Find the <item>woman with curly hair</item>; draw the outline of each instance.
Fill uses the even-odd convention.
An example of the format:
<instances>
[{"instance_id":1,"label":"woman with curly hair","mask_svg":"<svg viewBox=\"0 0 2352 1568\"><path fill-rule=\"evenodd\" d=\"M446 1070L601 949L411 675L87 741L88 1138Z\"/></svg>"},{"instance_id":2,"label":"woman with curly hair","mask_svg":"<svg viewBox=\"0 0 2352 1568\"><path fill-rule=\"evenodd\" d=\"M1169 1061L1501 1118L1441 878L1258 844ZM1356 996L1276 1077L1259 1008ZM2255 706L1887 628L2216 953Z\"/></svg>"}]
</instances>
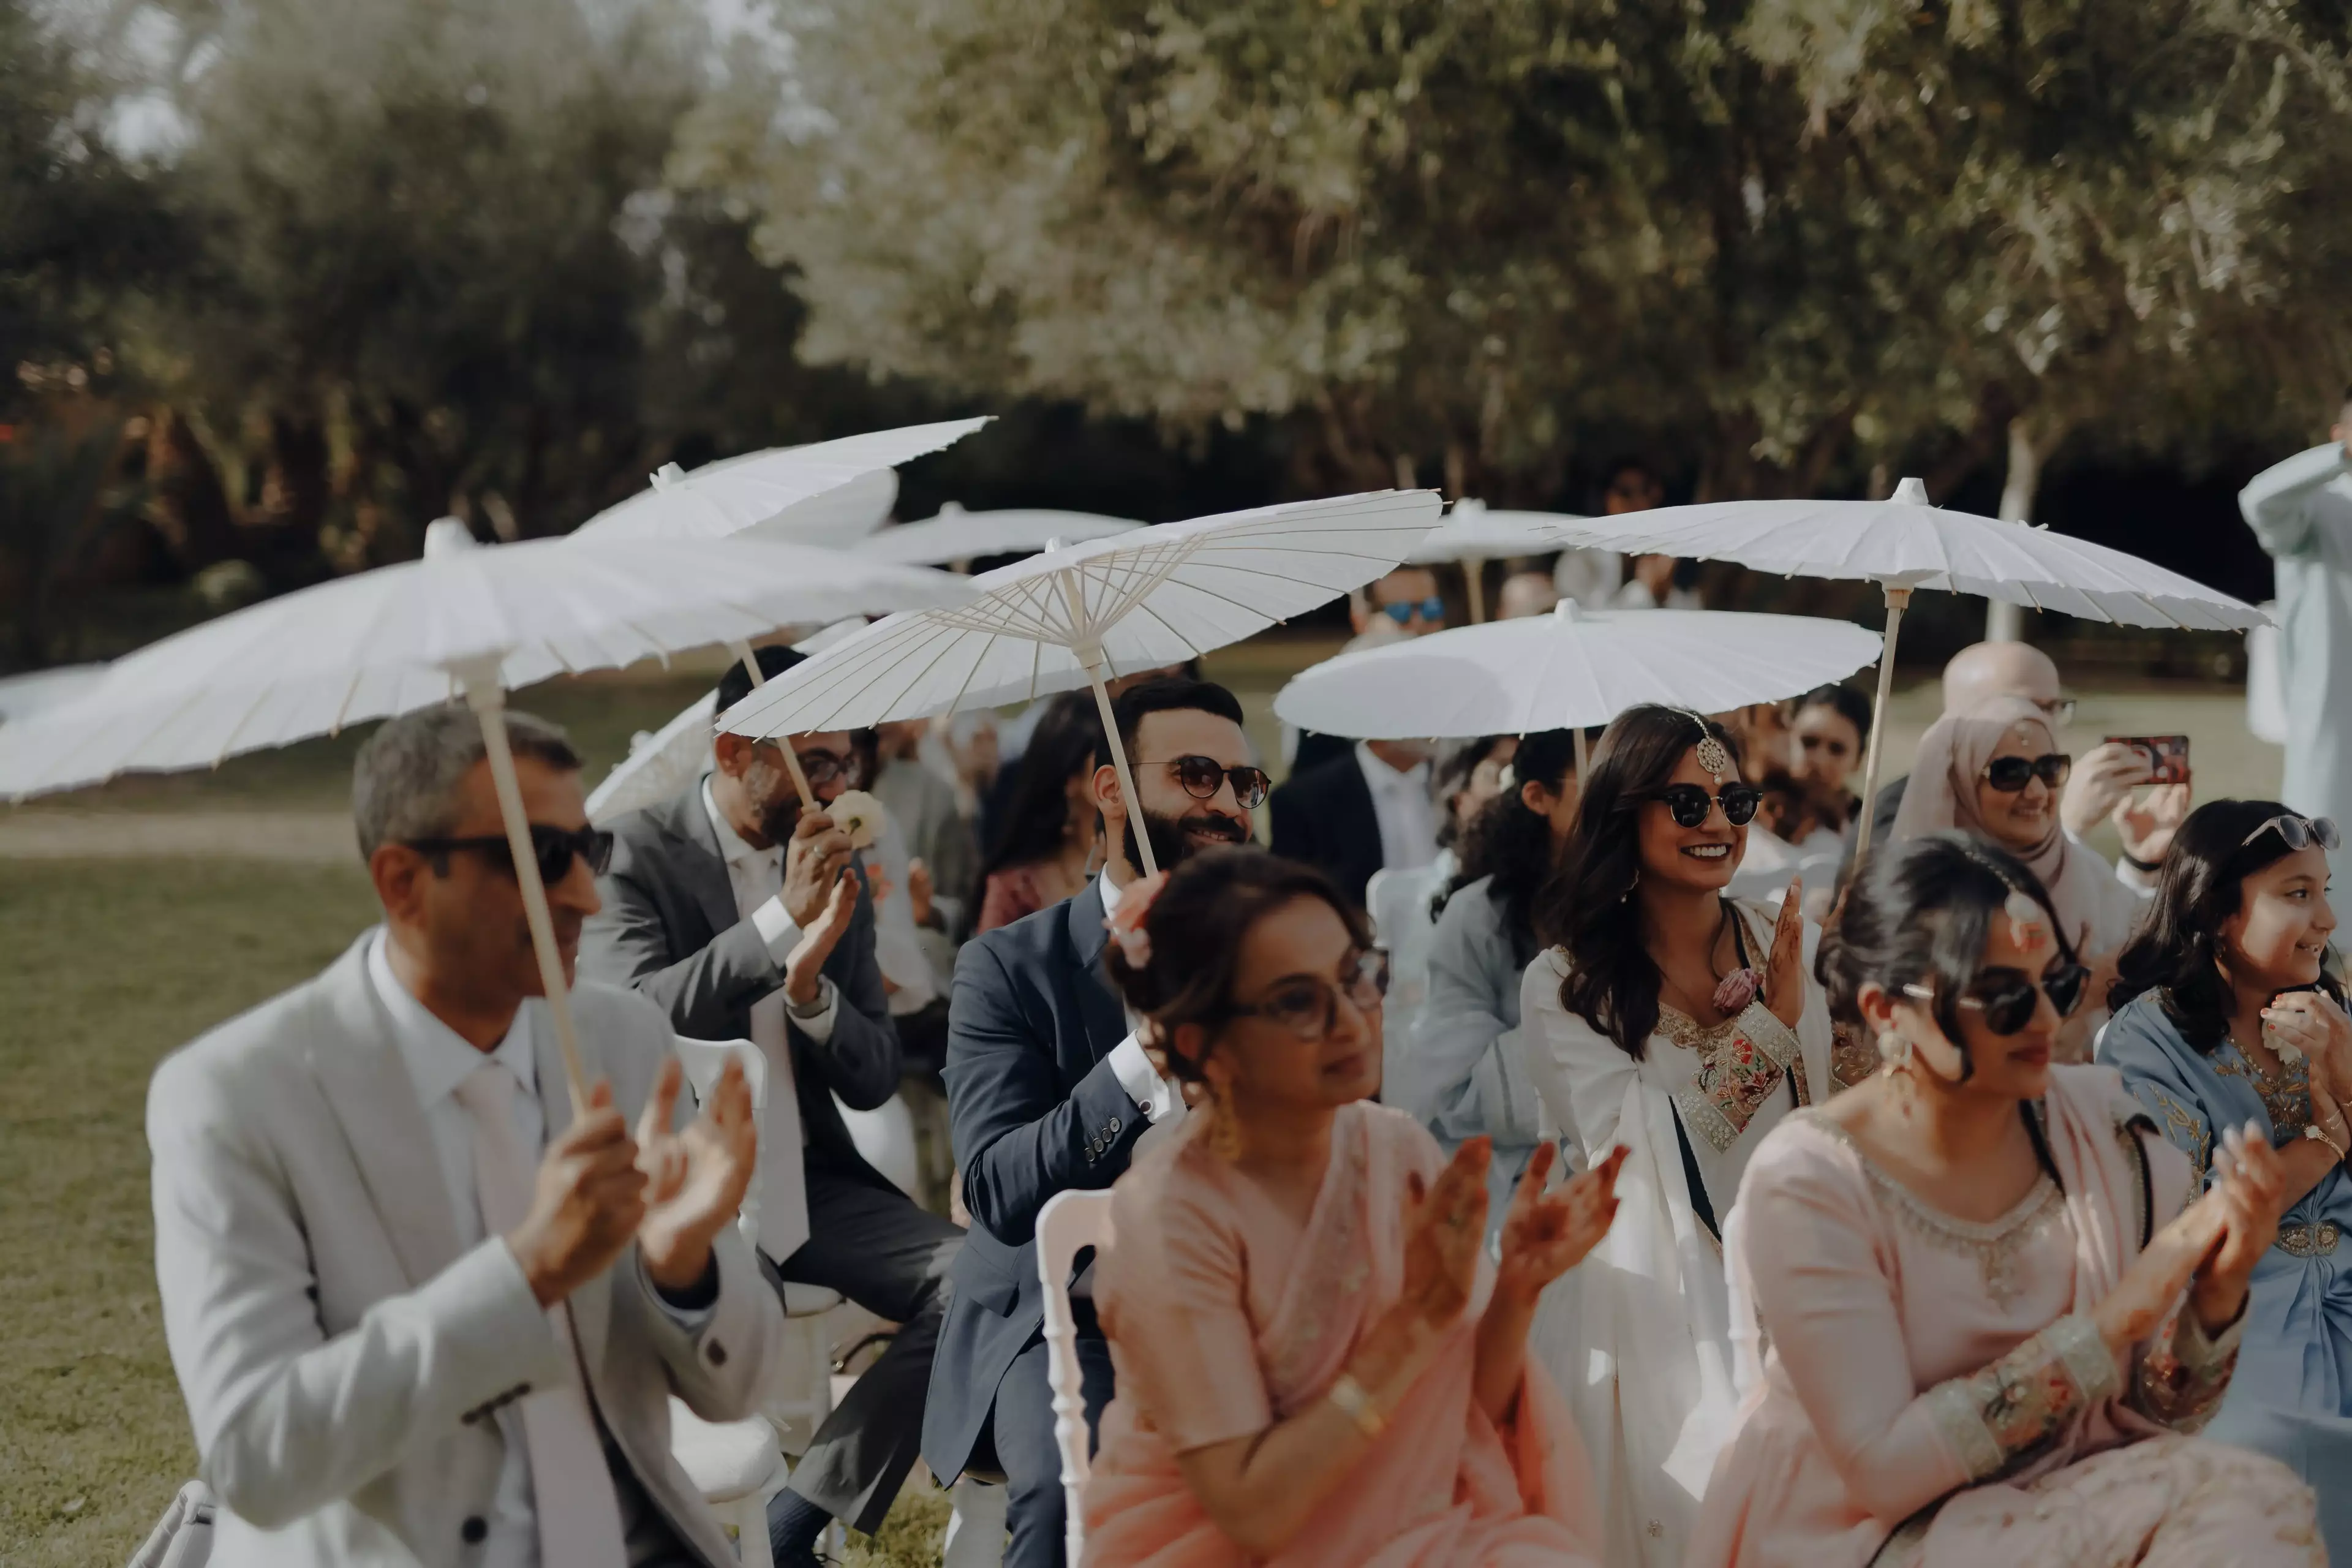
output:
<instances>
[{"instance_id":1,"label":"woman with curly hair","mask_svg":"<svg viewBox=\"0 0 2352 1568\"><path fill-rule=\"evenodd\" d=\"M1144 1146L1113 1191L1112 1240L1096 1264L1095 1303L1112 1352L1118 1392L1105 1415L1085 1499L1087 1564L1475 1568L1598 1563L1580 1442L1525 1343L1538 1292L1588 1252L1612 1217L1614 1161L1548 1194L1549 1161L1538 1157L1513 1197L1501 1264L1484 1258L1486 1145L1475 1139L1448 1160L1415 1121L1365 1099L1379 1087L1382 961L1360 919L1320 872L1248 849L1211 849L1123 895L1106 963L1150 1047L1195 1106L1168 1139Z\"/></svg>"},{"instance_id":2,"label":"woman with curly hair","mask_svg":"<svg viewBox=\"0 0 2352 1568\"><path fill-rule=\"evenodd\" d=\"M1759 796L1741 777L1737 746L1720 724L1681 710L1644 704L1619 715L1594 751L1559 870L1538 901L1538 927L1552 945L1528 966L1522 985L1521 1049L1548 1112L1588 1149L1627 1145L1622 1214L1596 1256L1603 1267L1581 1271L1547 1297L1536 1340L1592 1447L1611 1562L1633 1568L1678 1568L1714 1447L1736 1410L1719 1234L1748 1157L1780 1119L1831 1092L1831 1026L1825 1001L1804 970L1807 933L1794 886L1778 912L1728 897Z\"/></svg>"}]
</instances>

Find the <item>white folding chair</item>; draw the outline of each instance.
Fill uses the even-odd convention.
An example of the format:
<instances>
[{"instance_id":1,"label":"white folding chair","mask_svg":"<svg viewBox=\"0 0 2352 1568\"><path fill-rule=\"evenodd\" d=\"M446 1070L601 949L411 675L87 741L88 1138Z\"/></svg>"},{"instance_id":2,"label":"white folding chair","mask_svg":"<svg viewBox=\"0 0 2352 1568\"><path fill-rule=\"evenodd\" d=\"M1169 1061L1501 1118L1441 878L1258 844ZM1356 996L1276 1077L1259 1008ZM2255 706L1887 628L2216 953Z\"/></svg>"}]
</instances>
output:
<instances>
[{"instance_id":1,"label":"white folding chair","mask_svg":"<svg viewBox=\"0 0 2352 1568\"><path fill-rule=\"evenodd\" d=\"M1069 1568L1077 1568L1083 1553L1084 1533L1082 1494L1089 1471L1088 1434L1069 1286L1076 1255L1086 1247L1107 1248L1113 1241L1109 1215L1111 1194L1102 1191L1064 1191L1049 1200L1039 1213L1035 1230L1038 1264L1044 1292L1044 1332L1049 1353L1048 1371L1066 1511L1066 1552Z\"/></svg>"},{"instance_id":2,"label":"white folding chair","mask_svg":"<svg viewBox=\"0 0 2352 1568\"><path fill-rule=\"evenodd\" d=\"M772 1384L759 1417L719 1425L703 1421L674 1396L671 1401L674 1458L739 1540L739 1556L746 1568L772 1568L765 1506L789 1478L784 1434L797 1434L804 1446L831 1410L830 1347L823 1326L825 1316L842 1301L837 1292L790 1283L785 1289L789 1374ZM764 1122L769 1064L751 1040L700 1041L676 1036L673 1046L698 1100L707 1098L730 1059L740 1061L754 1106L755 1122ZM748 1246L758 1247L760 1183L756 1163L769 1157L768 1142L762 1135L755 1160L755 1175L740 1209L739 1227Z\"/></svg>"}]
</instances>

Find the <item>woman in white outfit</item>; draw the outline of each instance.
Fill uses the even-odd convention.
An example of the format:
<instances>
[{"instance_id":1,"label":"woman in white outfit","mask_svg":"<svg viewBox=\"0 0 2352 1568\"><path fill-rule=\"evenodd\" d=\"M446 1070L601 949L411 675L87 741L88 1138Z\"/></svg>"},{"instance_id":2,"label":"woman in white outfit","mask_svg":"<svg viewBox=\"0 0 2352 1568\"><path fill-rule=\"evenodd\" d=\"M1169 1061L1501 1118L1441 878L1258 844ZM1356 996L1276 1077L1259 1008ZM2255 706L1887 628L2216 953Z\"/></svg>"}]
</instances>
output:
<instances>
[{"instance_id":1,"label":"woman in white outfit","mask_svg":"<svg viewBox=\"0 0 2352 1568\"><path fill-rule=\"evenodd\" d=\"M1625 711L1608 728L1592 757L1579 819L1538 922L1550 946L1523 978L1521 1043L1528 1073L1555 1123L1576 1128L1586 1150L1626 1146L1618 1218L1603 1245L1548 1292L1530 1344L1567 1394L1591 1453L1611 1563L1677 1568L1717 1452L1736 1413L1720 1232L1751 1151L1785 1115L1830 1093L1831 1019L1821 989L1807 974L1815 933L1803 924L1796 889L1780 914L1727 898L1759 795L1741 777L1732 738L1717 724L1679 710L1646 705Z\"/></svg>"}]
</instances>

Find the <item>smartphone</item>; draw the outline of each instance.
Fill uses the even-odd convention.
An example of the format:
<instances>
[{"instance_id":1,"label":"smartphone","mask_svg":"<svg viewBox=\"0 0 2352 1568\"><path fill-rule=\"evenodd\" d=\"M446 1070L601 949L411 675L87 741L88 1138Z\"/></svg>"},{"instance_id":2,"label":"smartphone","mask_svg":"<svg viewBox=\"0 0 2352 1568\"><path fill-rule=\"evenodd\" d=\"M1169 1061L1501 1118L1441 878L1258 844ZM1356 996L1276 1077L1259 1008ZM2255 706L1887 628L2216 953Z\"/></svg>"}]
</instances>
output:
<instances>
[{"instance_id":1,"label":"smartphone","mask_svg":"<svg viewBox=\"0 0 2352 1568\"><path fill-rule=\"evenodd\" d=\"M2106 742L2134 748L2151 769L2147 783L2156 784L2187 784L2190 781L2189 740L2185 734L2151 736L2107 736Z\"/></svg>"}]
</instances>

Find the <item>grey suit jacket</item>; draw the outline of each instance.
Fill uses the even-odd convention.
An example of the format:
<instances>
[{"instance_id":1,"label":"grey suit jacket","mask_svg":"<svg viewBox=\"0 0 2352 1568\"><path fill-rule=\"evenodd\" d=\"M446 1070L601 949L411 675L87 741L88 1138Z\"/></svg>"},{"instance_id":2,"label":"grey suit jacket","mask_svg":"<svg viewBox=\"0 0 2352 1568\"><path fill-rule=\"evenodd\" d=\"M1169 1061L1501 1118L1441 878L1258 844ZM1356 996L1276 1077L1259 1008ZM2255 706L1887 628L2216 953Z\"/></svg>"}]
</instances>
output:
<instances>
[{"instance_id":1,"label":"grey suit jacket","mask_svg":"<svg viewBox=\"0 0 2352 1568\"><path fill-rule=\"evenodd\" d=\"M740 919L731 884L697 782L669 801L620 816L607 826L616 835L614 859L598 886L604 908L584 924L579 964L581 975L633 988L662 1009L676 1033L699 1039L749 1038L751 1005L782 987L785 977L752 924ZM787 1037L809 1158L880 1185L889 1185L856 1152L832 1096L856 1110L874 1110L898 1090L902 1056L876 954L874 907L862 879L856 913L824 969L840 997L829 1038L817 1043L788 1021Z\"/></svg>"},{"instance_id":2,"label":"grey suit jacket","mask_svg":"<svg viewBox=\"0 0 2352 1568\"><path fill-rule=\"evenodd\" d=\"M202 1478L217 1496L215 1561L249 1568L473 1562L504 1455L499 1424L485 1415L540 1383L569 1375L568 1359L504 1241L494 1237L462 1253L431 1137L385 1013L366 974L364 937L322 974L223 1025L164 1060L152 1081L148 1108L158 1269L167 1342L194 1429ZM650 1296L630 1253L569 1298L583 1364L609 1439L680 1543L709 1568L732 1568L733 1550L670 1453L669 1394L712 1421L748 1416L782 1354L782 1308L732 1226L718 1241L719 1297L706 1322L690 1335ZM640 997L584 984L571 997L587 1070L611 1079L618 1108L634 1121L671 1046L668 1026ZM536 1027L538 1080L551 1139L572 1119L552 1026Z\"/></svg>"}]
</instances>

